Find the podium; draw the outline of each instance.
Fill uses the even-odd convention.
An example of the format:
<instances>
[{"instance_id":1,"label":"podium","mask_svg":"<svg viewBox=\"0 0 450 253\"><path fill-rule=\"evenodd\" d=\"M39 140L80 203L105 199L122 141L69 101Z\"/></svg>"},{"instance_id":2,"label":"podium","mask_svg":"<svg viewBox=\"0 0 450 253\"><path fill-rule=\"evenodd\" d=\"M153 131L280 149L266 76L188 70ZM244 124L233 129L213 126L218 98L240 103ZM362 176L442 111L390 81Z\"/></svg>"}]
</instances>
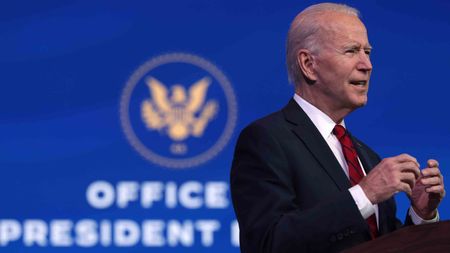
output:
<instances>
[{"instance_id":1,"label":"podium","mask_svg":"<svg viewBox=\"0 0 450 253\"><path fill-rule=\"evenodd\" d=\"M412 226L408 226L373 240L351 248L341 252L343 253L390 253L392 252L419 253L450 252L450 221L444 221L430 224Z\"/></svg>"}]
</instances>

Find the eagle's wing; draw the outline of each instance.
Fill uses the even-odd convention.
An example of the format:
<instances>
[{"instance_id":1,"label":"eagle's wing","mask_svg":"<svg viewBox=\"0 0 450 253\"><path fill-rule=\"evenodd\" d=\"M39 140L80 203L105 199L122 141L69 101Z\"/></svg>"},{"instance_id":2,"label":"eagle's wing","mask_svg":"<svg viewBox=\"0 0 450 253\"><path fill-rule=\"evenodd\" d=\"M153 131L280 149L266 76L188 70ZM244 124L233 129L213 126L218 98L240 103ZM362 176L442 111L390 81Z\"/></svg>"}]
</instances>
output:
<instances>
[{"instance_id":1,"label":"eagle's wing","mask_svg":"<svg viewBox=\"0 0 450 253\"><path fill-rule=\"evenodd\" d=\"M161 129L165 124L164 120L158 113L155 109L150 101L146 100L141 104L141 113L142 119L145 123L147 127L147 128L154 129Z\"/></svg>"},{"instance_id":2,"label":"eagle's wing","mask_svg":"<svg viewBox=\"0 0 450 253\"><path fill-rule=\"evenodd\" d=\"M193 124L192 132L194 136L198 137L202 135L204 130L206 126L213 117L217 114L218 108L218 104L215 100L211 100L206 103L206 104L203 109L201 114L197 121Z\"/></svg>"},{"instance_id":3,"label":"eagle's wing","mask_svg":"<svg viewBox=\"0 0 450 253\"><path fill-rule=\"evenodd\" d=\"M160 113L166 113L171 111L171 105L169 100L168 99L168 92L166 87L159 81L156 78L150 77L146 79L146 83L149 88L151 92L151 96L154 103L157 108L153 108L160 111Z\"/></svg>"},{"instance_id":4,"label":"eagle's wing","mask_svg":"<svg viewBox=\"0 0 450 253\"><path fill-rule=\"evenodd\" d=\"M187 112L194 113L196 113L204 102L206 94L206 91L208 87L211 82L211 80L209 77L205 77L193 84L189 90L189 100L185 108Z\"/></svg>"}]
</instances>

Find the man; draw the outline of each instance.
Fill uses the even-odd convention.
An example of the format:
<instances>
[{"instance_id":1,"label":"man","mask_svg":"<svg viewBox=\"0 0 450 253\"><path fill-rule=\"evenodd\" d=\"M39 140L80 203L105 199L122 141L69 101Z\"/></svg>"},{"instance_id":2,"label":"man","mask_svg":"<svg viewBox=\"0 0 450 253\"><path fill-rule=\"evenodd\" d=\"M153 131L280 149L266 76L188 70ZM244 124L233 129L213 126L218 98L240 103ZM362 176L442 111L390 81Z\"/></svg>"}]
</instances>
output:
<instances>
[{"instance_id":1,"label":"man","mask_svg":"<svg viewBox=\"0 0 450 253\"><path fill-rule=\"evenodd\" d=\"M404 154L381 160L377 154L345 130L344 118L354 110L366 104L370 76L372 69L370 58L371 48L365 27L358 17L358 11L345 5L325 3L311 6L299 14L292 23L287 37L287 65L290 78L295 85L295 97L281 110L254 122L242 131L237 144L231 172L231 194L240 228L241 253L268 252L278 253L291 252L336 252L398 229L403 224L395 217L396 209L393 195L404 191L411 198L411 206L405 220L405 225L435 222L439 219L437 208L445 193L442 175L435 160L429 160L422 170L414 157Z\"/></svg>"}]
</instances>

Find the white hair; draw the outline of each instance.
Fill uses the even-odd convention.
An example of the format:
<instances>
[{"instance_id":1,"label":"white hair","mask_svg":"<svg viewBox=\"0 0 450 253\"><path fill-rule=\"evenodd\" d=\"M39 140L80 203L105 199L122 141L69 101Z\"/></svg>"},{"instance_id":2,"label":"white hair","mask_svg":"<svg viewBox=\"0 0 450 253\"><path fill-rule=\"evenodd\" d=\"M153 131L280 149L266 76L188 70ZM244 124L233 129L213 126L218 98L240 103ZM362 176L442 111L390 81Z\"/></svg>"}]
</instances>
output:
<instances>
[{"instance_id":1,"label":"white hair","mask_svg":"<svg viewBox=\"0 0 450 253\"><path fill-rule=\"evenodd\" d=\"M317 32L323 27L323 23L320 21L320 17L326 12L335 12L342 13L359 17L360 15L358 10L343 4L329 3L319 3L321 4L312 5L305 9L296 16L292 22L289 29L286 44L286 62L289 80L292 83L297 87L301 82L302 78L302 74L298 64L297 57L300 49L306 49L316 54L319 49L320 43L318 39Z\"/></svg>"}]
</instances>

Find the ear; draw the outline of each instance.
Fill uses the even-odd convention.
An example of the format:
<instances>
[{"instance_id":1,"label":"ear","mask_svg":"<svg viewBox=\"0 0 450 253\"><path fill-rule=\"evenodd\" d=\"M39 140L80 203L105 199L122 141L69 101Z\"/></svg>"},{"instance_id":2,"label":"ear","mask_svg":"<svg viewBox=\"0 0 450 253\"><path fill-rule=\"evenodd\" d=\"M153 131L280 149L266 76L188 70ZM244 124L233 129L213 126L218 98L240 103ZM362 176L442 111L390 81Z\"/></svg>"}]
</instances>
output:
<instances>
[{"instance_id":1,"label":"ear","mask_svg":"<svg viewBox=\"0 0 450 253\"><path fill-rule=\"evenodd\" d=\"M297 62L300 69L306 81L306 82L311 84L315 82L317 78L315 74L314 65L315 65L314 58L310 51L306 49L300 49L297 55Z\"/></svg>"}]
</instances>

